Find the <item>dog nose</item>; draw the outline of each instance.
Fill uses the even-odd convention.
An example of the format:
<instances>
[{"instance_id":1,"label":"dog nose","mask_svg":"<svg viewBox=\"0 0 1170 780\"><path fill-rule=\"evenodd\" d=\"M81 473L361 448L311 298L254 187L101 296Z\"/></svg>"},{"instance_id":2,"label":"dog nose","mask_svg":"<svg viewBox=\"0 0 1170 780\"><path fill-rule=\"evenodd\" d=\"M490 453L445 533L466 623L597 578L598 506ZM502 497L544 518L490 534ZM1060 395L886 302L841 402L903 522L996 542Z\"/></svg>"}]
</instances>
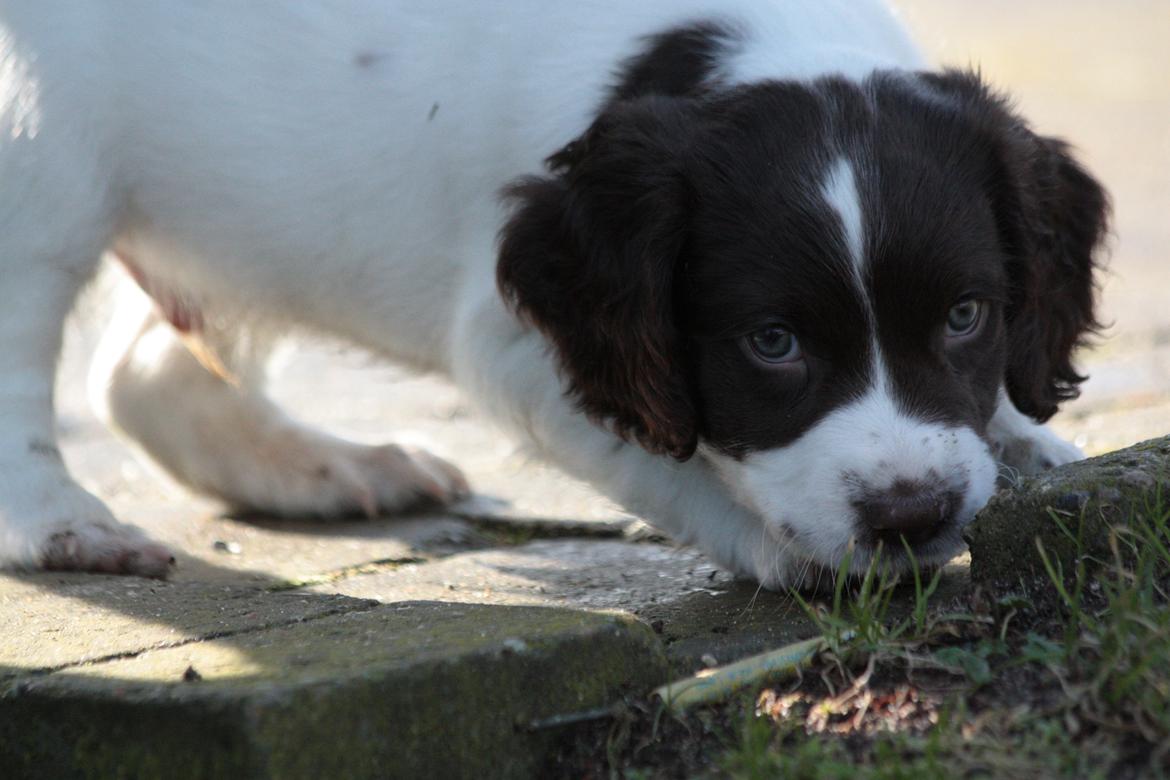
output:
<instances>
[{"instance_id":1,"label":"dog nose","mask_svg":"<svg viewBox=\"0 0 1170 780\"><path fill-rule=\"evenodd\" d=\"M876 537L887 545L902 546L899 537L903 537L912 545L924 542L935 536L953 515L959 503L959 496L954 490L937 488L923 483L900 480L884 491L867 494L857 503L862 522Z\"/></svg>"}]
</instances>

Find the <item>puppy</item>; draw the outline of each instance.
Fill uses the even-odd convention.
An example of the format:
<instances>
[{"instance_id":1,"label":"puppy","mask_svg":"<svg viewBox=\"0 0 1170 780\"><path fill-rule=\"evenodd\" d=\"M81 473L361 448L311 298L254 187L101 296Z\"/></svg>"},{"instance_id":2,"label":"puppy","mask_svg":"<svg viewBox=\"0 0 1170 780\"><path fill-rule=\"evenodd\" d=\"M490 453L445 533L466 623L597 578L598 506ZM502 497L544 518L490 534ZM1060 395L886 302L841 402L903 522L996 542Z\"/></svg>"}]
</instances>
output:
<instances>
[{"instance_id":1,"label":"puppy","mask_svg":"<svg viewBox=\"0 0 1170 780\"><path fill-rule=\"evenodd\" d=\"M998 460L1027 473L1079 457L1041 425L1082 382L1069 356L1093 325L1094 252L1106 228L1107 196L1059 141L1039 136L972 72L930 72L889 10L874 0L514 0L349 0L326 2L130 0L113 4L8 0L0 17L0 565L166 575L172 553L117 520L66 473L53 440L52 384L63 320L105 252L124 264L157 304L114 331L94 379L109 420L181 481L232 506L285 515L394 512L420 498L451 502L468 490L458 468L420 450L356 445L298 425L263 397L266 356L281 334L300 327L344 338L418 370L441 372L543 456L722 564L769 587L800 585L854 547L853 566L864 567L880 544L899 566L904 538L922 564L942 563L961 547L960 532L995 489Z\"/></svg>"}]
</instances>

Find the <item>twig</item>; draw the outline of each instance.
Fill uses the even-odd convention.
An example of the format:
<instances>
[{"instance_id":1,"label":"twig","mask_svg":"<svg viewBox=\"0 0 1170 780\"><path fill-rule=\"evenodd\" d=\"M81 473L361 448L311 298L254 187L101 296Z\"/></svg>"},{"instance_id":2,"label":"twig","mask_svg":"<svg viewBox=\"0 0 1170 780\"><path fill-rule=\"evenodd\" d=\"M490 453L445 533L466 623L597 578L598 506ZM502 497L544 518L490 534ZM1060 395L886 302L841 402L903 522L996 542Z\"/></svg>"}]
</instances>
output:
<instances>
[{"instance_id":1,"label":"twig","mask_svg":"<svg viewBox=\"0 0 1170 780\"><path fill-rule=\"evenodd\" d=\"M788 645L777 650L750 657L726 666L705 670L694 676L673 682L655 689L651 695L657 696L671 709L677 712L698 704L722 700L737 690L771 679L791 677L810 662L819 652L828 646L824 637L817 637ZM852 635L851 631L841 637L847 641Z\"/></svg>"}]
</instances>

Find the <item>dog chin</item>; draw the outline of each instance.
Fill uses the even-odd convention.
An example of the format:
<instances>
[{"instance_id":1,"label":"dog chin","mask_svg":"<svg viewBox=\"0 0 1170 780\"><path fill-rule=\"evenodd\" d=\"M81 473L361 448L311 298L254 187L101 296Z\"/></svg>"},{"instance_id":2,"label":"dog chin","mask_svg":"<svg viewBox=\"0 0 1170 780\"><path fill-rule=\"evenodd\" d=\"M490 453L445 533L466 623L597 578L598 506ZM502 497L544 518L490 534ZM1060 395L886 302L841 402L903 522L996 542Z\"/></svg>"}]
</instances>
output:
<instances>
[{"instance_id":1,"label":"dog chin","mask_svg":"<svg viewBox=\"0 0 1170 780\"><path fill-rule=\"evenodd\" d=\"M901 539L895 542L862 538L861 534L842 535L835 543L826 541L823 533L814 533L796 528L792 523L776 518L764 519L764 529L773 544L761 552L760 571L777 573L772 579L773 586L817 593L832 589L842 574L859 582L872 567L880 578L901 578L917 569L920 576L926 576L950 562L966 549L962 531L974 519L975 511L949 522L927 541L912 545ZM974 498L970 503L981 505L986 502Z\"/></svg>"},{"instance_id":2,"label":"dog chin","mask_svg":"<svg viewBox=\"0 0 1170 780\"><path fill-rule=\"evenodd\" d=\"M787 502L770 490L768 497L753 496L740 482L739 502L761 518L765 541L755 553L757 578L768 586L817 592L833 587L843 571L850 577L862 578L872 566L881 577L901 577L917 569L921 575L945 565L966 549L962 533L994 492L994 463L988 458L986 463L971 463L971 471L976 478L967 486L959 510L927 539L910 542L899 536L882 538L866 531L858 512L835 496L822 498L819 506L810 506L806 495L792 494Z\"/></svg>"},{"instance_id":3,"label":"dog chin","mask_svg":"<svg viewBox=\"0 0 1170 780\"><path fill-rule=\"evenodd\" d=\"M762 562L761 571L777 573L766 585L773 588L792 589L816 595L824 595L833 592L843 574L847 579L846 585L858 586L872 569L878 581L904 580L916 570L919 577L928 578L936 571L951 561L965 549L960 526L954 526L945 530L927 544L911 549L909 555L904 547L887 546L883 543L869 544L850 536L841 546L842 552L834 558L812 554L796 548L796 544L789 542L782 557L782 561Z\"/></svg>"}]
</instances>

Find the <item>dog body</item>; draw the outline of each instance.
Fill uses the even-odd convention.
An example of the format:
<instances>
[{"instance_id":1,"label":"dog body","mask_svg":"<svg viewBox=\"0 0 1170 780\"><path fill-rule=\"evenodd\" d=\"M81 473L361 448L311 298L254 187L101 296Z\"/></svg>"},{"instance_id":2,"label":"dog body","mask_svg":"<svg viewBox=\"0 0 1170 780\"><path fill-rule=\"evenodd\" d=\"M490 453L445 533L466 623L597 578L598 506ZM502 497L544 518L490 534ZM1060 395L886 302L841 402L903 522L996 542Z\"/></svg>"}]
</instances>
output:
<instances>
[{"instance_id":1,"label":"dog body","mask_svg":"<svg viewBox=\"0 0 1170 780\"><path fill-rule=\"evenodd\" d=\"M165 574L171 554L120 523L68 477L53 445L51 385L63 318L108 249L158 304L111 332L93 376L106 415L181 481L236 506L287 514L394 511L422 496L451 501L467 489L456 468L422 451L354 445L298 426L261 395L269 347L292 327L329 333L421 370L441 372L546 458L733 570L775 586L800 583L811 566L834 566L854 538L861 566L875 545L906 536L925 562L945 561L994 487L997 455L1015 453L1013 466L1031 471L1077 454L1038 425L1079 382L1067 355L1092 322L1091 255L1103 228L1105 197L1059 146L1038 137L967 74L919 75L922 59L881 3L744 0L523 0L500 4L468 0L304 3L153 0L0 2L0 274L5 281L0 324L0 564Z\"/></svg>"}]
</instances>

